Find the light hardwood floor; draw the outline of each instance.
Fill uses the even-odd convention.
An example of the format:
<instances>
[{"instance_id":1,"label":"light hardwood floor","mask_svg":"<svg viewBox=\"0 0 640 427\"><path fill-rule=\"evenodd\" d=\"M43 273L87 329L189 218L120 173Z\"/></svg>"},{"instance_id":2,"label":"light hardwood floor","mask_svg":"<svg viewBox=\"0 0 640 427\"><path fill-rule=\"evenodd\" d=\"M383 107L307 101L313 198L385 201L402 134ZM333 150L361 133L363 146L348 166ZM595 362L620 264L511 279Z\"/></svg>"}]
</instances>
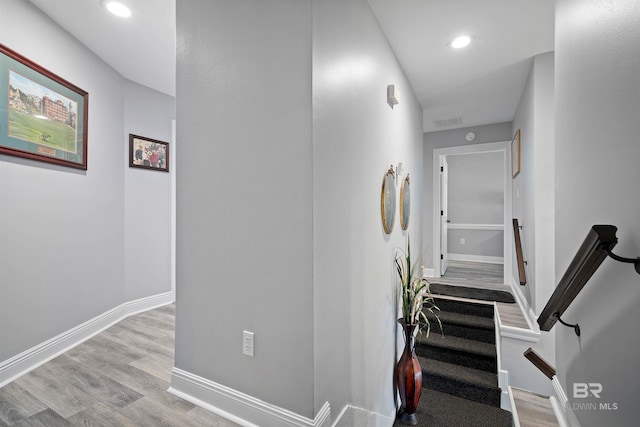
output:
<instances>
[{"instance_id":1,"label":"light hardwood floor","mask_svg":"<svg viewBox=\"0 0 640 427\"><path fill-rule=\"evenodd\" d=\"M521 427L558 427L559 425L548 397L531 392L512 387L513 396L518 415L519 422Z\"/></svg>"},{"instance_id":2,"label":"light hardwood floor","mask_svg":"<svg viewBox=\"0 0 640 427\"><path fill-rule=\"evenodd\" d=\"M435 283L463 286L487 289L500 290L513 294L510 285L504 284L503 267L501 264L494 264L460 261L449 261L448 268L445 274L439 278L429 279ZM503 325L526 329L530 329L520 307L517 303L505 303L497 302L498 314ZM481 303L484 301L476 301Z\"/></svg>"},{"instance_id":3,"label":"light hardwood floor","mask_svg":"<svg viewBox=\"0 0 640 427\"><path fill-rule=\"evenodd\" d=\"M0 426L44 426L48 427L67 426L191 426L232 427L236 424L166 392L169 386L174 353L175 306L169 305L128 317L110 328L0 389Z\"/></svg>"}]
</instances>

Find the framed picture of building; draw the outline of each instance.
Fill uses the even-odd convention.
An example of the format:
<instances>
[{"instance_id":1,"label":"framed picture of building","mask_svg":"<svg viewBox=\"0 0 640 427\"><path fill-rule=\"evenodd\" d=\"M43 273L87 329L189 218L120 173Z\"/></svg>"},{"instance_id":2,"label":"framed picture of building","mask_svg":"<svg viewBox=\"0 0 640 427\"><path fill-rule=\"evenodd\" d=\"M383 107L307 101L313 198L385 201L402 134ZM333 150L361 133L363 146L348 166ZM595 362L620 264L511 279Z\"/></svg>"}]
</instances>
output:
<instances>
[{"instance_id":1,"label":"framed picture of building","mask_svg":"<svg viewBox=\"0 0 640 427\"><path fill-rule=\"evenodd\" d=\"M165 172L169 172L169 143L141 136L129 134L129 166L135 168L140 168Z\"/></svg>"},{"instance_id":2,"label":"framed picture of building","mask_svg":"<svg viewBox=\"0 0 640 427\"><path fill-rule=\"evenodd\" d=\"M10 155L86 170L87 166L87 143L88 93L71 83L0 43L0 154Z\"/></svg>"}]
</instances>

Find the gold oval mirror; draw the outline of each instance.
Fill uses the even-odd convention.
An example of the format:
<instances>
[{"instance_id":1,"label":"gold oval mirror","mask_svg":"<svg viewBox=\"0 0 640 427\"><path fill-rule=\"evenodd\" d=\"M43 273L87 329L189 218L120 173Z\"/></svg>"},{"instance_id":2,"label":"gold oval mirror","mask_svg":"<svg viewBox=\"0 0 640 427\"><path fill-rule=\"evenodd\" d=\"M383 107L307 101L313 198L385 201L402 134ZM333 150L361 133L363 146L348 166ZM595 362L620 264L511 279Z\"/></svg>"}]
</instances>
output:
<instances>
[{"instance_id":1,"label":"gold oval mirror","mask_svg":"<svg viewBox=\"0 0 640 427\"><path fill-rule=\"evenodd\" d=\"M403 182L401 187L400 198L400 222L402 230L407 230L409 222L410 216L410 181L408 173Z\"/></svg>"},{"instance_id":2,"label":"gold oval mirror","mask_svg":"<svg viewBox=\"0 0 640 427\"><path fill-rule=\"evenodd\" d=\"M386 234L390 234L393 229L395 217L396 196L395 181L395 174L392 165L384 176L381 195L381 213L383 225Z\"/></svg>"}]
</instances>

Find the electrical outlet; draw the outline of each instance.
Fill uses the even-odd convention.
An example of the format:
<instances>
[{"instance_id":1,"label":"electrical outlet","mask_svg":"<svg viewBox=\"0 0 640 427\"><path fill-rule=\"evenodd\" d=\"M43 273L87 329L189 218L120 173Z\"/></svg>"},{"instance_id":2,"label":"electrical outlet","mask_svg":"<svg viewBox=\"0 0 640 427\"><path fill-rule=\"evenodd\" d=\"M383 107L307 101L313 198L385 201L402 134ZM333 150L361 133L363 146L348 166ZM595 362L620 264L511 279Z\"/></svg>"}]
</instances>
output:
<instances>
[{"instance_id":1,"label":"electrical outlet","mask_svg":"<svg viewBox=\"0 0 640 427\"><path fill-rule=\"evenodd\" d=\"M255 333L244 330L246 331L243 331L243 354L252 357L254 357L254 334Z\"/></svg>"},{"instance_id":2,"label":"electrical outlet","mask_svg":"<svg viewBox=\"0 0 640 427\"><path fill-rule=\"evenodd\" d=\"M460 240L460 244L463 245L467 244L466 243L466 242L465 238L461 238Z\"/></svg>"}]
</instances>

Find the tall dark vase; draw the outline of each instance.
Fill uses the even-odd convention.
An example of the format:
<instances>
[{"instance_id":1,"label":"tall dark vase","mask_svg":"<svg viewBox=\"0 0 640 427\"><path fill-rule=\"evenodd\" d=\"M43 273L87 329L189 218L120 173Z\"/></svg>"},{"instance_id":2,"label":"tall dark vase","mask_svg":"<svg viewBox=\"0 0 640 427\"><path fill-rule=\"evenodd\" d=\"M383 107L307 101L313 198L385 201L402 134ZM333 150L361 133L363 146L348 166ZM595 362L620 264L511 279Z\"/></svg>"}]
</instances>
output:
<instances>
[{"instance_id":1,"label":"tall dark vase","mask_svg":"<svg viewBox=\"0 0 640 427\"><path fill-rule=\"evenodd\" d=\"M397 320L403 328L405 339L405 344L403 353L397 365L396 378L396 382L401 400L401 407L397 419L402 423L408 425L416 425L418 421L416 413L421 394L422 386L422 370L415 352L414 345L414 331L418 324L408 324L402 319Z\"/></svg>"}]
</instances>

